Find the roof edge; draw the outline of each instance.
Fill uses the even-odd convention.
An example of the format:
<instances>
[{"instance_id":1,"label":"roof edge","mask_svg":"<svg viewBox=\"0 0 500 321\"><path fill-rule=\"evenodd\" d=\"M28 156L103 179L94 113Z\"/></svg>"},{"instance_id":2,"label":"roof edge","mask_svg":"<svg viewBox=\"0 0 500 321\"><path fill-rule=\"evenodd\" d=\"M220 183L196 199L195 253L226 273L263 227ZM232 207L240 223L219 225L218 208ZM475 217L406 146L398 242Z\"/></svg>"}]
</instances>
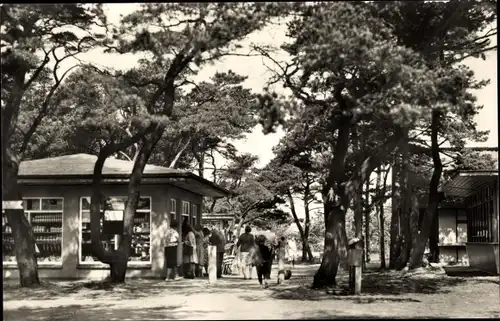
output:
<instances>
[{"instance_id":1,"label":"roof edge","mask_svg":"<svg viewBox=\"0 0 500 321\"><path fill-rule=\"evenodd\" d=\"M178 170L178 172L166 173L143 173L142 178L188 178L196 180L201 183L206 185L216 190L227 197L233 194L232 192L214 183L191 172L183 171ZM76 175L72 174L68 175L61 174L63 175L19 175L18 179L28 180L33 179L92 179L93 174L88 174ZM131 175L123 173L124 174L102 174L102 179L124 178L128 179Z\"/></svg>"}]
</instances>

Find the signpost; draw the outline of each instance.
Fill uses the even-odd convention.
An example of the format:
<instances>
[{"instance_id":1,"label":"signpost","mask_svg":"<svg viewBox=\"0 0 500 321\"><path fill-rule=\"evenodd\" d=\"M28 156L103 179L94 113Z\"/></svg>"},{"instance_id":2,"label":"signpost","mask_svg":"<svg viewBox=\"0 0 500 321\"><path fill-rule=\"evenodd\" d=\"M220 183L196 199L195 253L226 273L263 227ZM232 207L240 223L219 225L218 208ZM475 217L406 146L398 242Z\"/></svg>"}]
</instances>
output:
<instances>
[{"instance_id":1,"label":"signpost","mask_svg":"<svg viewBox=\"0 0 500 321\"><path fill-rule=\"evenodd\" d=\"M351 291L355 294L361 294L362 273L363 253L363 244L360 239L353 239L349 244L348 256L349 272L349 283Z\"/></svg>"},{"instance_id":2,"label":"signpost","mask_svg":"<svg viewBox=\"0 0 500 321\"><path fill-rule=\"evenodd\" d=\"M208 246L208 266L209 284L215 284L217 279L217 253L216 251L217 247L215 246Z\"/></svg>"}]
</instances>

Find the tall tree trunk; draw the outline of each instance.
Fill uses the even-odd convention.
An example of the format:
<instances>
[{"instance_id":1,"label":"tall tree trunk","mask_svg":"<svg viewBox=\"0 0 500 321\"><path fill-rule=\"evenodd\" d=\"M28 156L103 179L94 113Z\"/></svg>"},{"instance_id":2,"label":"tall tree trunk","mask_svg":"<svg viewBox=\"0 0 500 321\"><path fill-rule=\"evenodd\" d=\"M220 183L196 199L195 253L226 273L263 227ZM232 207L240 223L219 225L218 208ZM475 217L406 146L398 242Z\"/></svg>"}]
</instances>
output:
<instances>
[{"instance_id":1,"label":"tall tree trunk","mask_svg":"<svg viewBox=\"0 0 500 321\"><path fill-rule=\"evenodd\" d=\"M369 197L370 181L366 181L365 190L365 205L366 203L365 210L365 220L364 218L365 226L365 259L367 263L369 263L371 259L370 258L370 215L371 210Z\"/></svg>"},{"instance_id":2,"label":"tall tree trunk","mask_svg":"<svg viewBox=\"0 0 500 321\"><path fill-rule=\"evenodd\" d=\"M303 240L302 249L302 261L308 260L306 261L313 262L313 257L312 252L309 244L310 224L310 209L309 207L311 202L310 200L311 196L310 187L310 182L306 173L306 181L307 181L305 190L304 199L305 224L304 225L304 237L305 243Z\"/></svg>"},{"instance_id":3,"label":"tall tree trunk","mask_svg":"<svg viewBox=\"0 0 500 321\"><path fill-rule=\"evenodd\" d=\"M410 197L411 203L410 223L411 245L409 256L410 259L417 245L419 232L419 216L420 212L419 208L418 195L416 190L413 190Z\"/></svg>"},{"instance_id":4,"label":"tall tree trunk","mask_svg":"<svg viewBox=\"0 0 500 321\"><path fill-rule=\"evenodd\" d=\"M363 209L362 204L363 188L363 184L359 184L354 195L354 228L355 238L363 239ZM357 154L361 152L361 143L360 141L361 137L358 133L358 128L352 129L352 139L354 146L354 150ZM356 161L356 169L361 172L361 167L362 159Z\"/></svg>"},{"instance_id":5,"label":"tall tree trunk","mask_svg":"<svg viewBox=\"0 0 500 321\"><path fill-rule=\"evenodd\" d=\"M326 182L323 188L325 236L324 252L321 265L315 275L313 283L313 288L318 288L335 285L335 280L338 270L338 266L341 261L345 261L347 257L347 238L345 228L345 212L349 204L347 192L345 188L345 183L346 179L345 174L346 158L349 146L351 131L351 116L345 116L339 121L341 122L335 144L332 144L333 150L333 157L329 167L329 171ZM348 106L341 93L344 88L344 85L336 86L334 95L342 110L347 110Z\"/></svg>"},{"instance_id":6,"label":"tall tree trunk","mask_svg":"<svg viewBox=\"0 0 500 321\"><path fill-rule=\"evenodd\" d=\"M376 183L375 193L377 200L375 206L375 212L379 229L379 249L381 268L385 268L386 263L385 260L385 241L384 234L385 232L383 224L384 224L383 205L381 206L379 205L383 204L382 196L382 170L380 166L375 174L377 174Z\"/></svg>"},{"instance_id":7,"label":"tall tree trunk","mask_svg":"<svg viewBox=\"0 0 500 321\"><path fill-rule=\"evenodd\" d=\"M429 248L431 256L430 261L431 262L438 263L439 261L439 222L439 218L437 214L434 217L433 222L431 226L431 230L429 238ZM422 230L422 227L420 227L420 234ZM418 238L417 240L417 245L418 243Z\"/></svg>"},{"instance_id":8,"label":"tall tree trunk","mask_svg":"<svg viewBox=\"0 0 500 321\"><path fill-rule=\"evenodd\" d=\"M364 234L364 263L365 261L364 267L366 267L366 263L370 263L370 199L369 201L370 195L370 179L366 179L365 188L363 195L364 195L364 202L365 206L363 207L364 217L364 225L365 229ZM360 154L364 154L366 150L366 139L365 141L366 133L366 127L362 127L360 135ZM361 185L360 191L363 192L363 184L359 184Z\"/></svg>"},{"instance_id":9,"label":"tall tree trunk","mask_svg":"<svg viewBox=\"0 0 500 321\"><path fill-rule=\"evenodd\" d=\"M288 191L287 192L287 196L290 203L290 206L293 218L296 225L298 229L302 244L302 261L305 261L307 257L308 241L305 235L305 232L301 224L297 214L293 198L290 190Z\"/></svg>"},{"instance_id":10,"label":"tall tree trunk","mask_svg":"<svg viewBox=\"0 0 500 321\"><path fill-rule=\"evenodd\" d=\"M102 262L110 265L111 278L117 272L116 269L118 261L124 261L125 257L115 250L106 250L103 245L101 239L101 226L100 222L101 216L101 207L104 211L105 198L101 193L101 187L102 169L107 158L114 153L111 147L104 147L99 154L96 162L94 166L90 211L91 239L93 254Z\"/></svg>"},{"instance_id":11,"label":"tall tree trunk","mask_svg":"<svg viewBox=\"0 0 500 321\"><path fill-rule=\"evenodd\" d=\"M28 220L24 213L24 209L4 209L10 227L14 242L14 250L16 258L21 287L28 287L40 284L38 274L38 270L35 247L35 240L33 232ZM9 146L2 146L3 151L2 160L2 174L3 178L2 185L2 200L7 201L18 201L22 199L21 191L17 181L19 163L16 158L12 153Z\"/></svg>"},{"instance_id":12,"label":"tall tree trunk","mask_svg":"<svg viewBox=\"0 0 500 321\"><path fill-rule=\"evenodd\" d=\"M140 196L140 187L142 174L149 158L154 148L158 142L160 140L165 128L163 125L159 125L154 132L152 137L147 140L143 138L143 143L139 150L138 156L135 161L129 180L128 189L128 197L125 206L123 220L123 233L118 250L119 252L123 254L126 260L121 260L111 268L111 281L117 283L125 282L128 259L129 258L133 235L134 219Z\"/></svg>"},{"instance_id":13,"label":"tall tree trunk","mask_svg":"<svg viewBox=\"0 0 500 321\"><path fill-rule=\"evenodd\" d=\"M2 200L7 201L11 200L18 201L22 199L22 195L18 181L18 171L22 156L17 155L17 152L12 149L11 138L14 132L18 119L24 88L27 70L20 68L13 78L12 89L10 95L8 95L6 104L2 108L1 126L2 174ZM23 288L38 285L39 281L35 247L35 240L32 229L25 215L23 210L5 209L5 214L12 231L12 235L14 242L14 250L18 268L20 284Z\"/></svg>"},{"instance_id":14,"label":"tall tree trunk","mask_svg":"<svg viewBox=\"0 0 500 321\"><path fill-rule=\"evenodd\" d=\"M427 211L426 215L424 217L421 231L418 237L416 247L411 257L409 266L411 269L421 267L426 244L430 234L437 212L440 199L440 195L438 189L443 167L440 157L439 150L438 135L441 119L441 112L435 109L432 113L431 126L431 138L432 156L434 168L429 187L429 193Z\"/></svg>"},{"instance_id":15,"label":"tall tree trunk","mask_svg":"<svg viewBox=\"0 0 500 321\"><path fill-rule=\"evenodd\" d=\"M104 203L105 199L101 192L102 169L107 158L121 150L128 147L142 139L150 132L158 128L157 125L151 124L147 129L139 132L135 135L126 139L121 143L117 145L113 144L103 147L100 152L94 166L90 209L91 229L91 235L92 249L96 257L102 262L110 265L110 278L111 282L123 282L125 277L126 269L128 258L126 251L116 250L106 250L101 241L101 227L100 223L101 213L101 207L104 211ZM137 165L137 159L134 165L134 170ZM126 215L124 212L124 220L126 220Z\"/></svg>"},{"instance_id":16,"label":"tall tree trunk","mask_svg":"<svg viewBox=\"0 0 500 321\"><path fill-rule=\"evenodd\" d=\"M396 266L398 258L400 254L400 241L399 243L400 235L400 191L398 177L399 177L401 168L399 158L396 153L395 163L393 167L391 177L392 183L391 191L392 189L391 214L390 244L390 251L389 268L394 269Z\"/></svg>"},{"instance_id":17,"label":"tall tree trunk","mask_svg":"<svg viewBox=\"0 0 500 321\"><path fill-rule=\"evenodd\" d=\"M347 237L345 231L345 211L341 208L342 206L326 198L324 209L328 216L325 232L325 241L323 258L320 268L315 274L312 287L315 288L321 288L327 286L335 286L336 282L335 280L339 266L342 262L346 262L347 256Z\"/></svg>"},{"instance_id":18,"label":"tall tree trunk","mask_svg":"<svg viewBox=\"0 0 500 321\"><path fill-rule=\"evenodd\" d=\"M401 145L401 150L402 164L399 178L400 182L399 186L400 188L400 195L401 199L400 204L400 225L401 229L400 246L400 254L397 261L396 266L397 269L403 269L407 265L410 255L412 242L411 227L411 191L412 189L410 185L409 178L410 165L409 160L408 137L408 130L405 130L403 143Z\"/></svg>"}]
</instances>

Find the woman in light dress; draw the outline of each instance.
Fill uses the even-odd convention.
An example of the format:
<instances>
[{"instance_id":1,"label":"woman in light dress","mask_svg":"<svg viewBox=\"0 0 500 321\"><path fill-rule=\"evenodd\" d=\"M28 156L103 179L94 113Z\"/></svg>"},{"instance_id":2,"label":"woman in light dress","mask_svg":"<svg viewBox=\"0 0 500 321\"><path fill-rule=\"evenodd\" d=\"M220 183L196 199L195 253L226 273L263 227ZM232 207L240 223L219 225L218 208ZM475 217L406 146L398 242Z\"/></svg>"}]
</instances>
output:
<instances>
[{"instance_id":1,"label":"woman in light dress","mask_svg":"<svg viewBox=\"0 0 500 321\"><path fill-rule=\"evenodd\" d=\"M295 240L292 238L291 237L288 241L287 247L288 253L288 258L289 262L293 265L291 266L294 267L296 259L297 259L297 246Z\"/></svg>"},{"instance_id":2,"label":"woman in light dress","mask_svg":"<svg viewBox=\"0 0 500 321\"><path fill-rule=\"evenodd\" d=\"M195 275L197 277L202 277L203 275L203 269L205 265L205 242L208 242L205 237L203 233L203 229L201 225L197 225L194 230L194 232L196 240L196 248L198 259L198 263L196 264Z\"/></svg>"},{"instance_id":3,"label":"woman in light dress","mask_svg":"<svg viewBox=\"0 0 500 321\"><path fill-rule=\"evenodd\" d=\"M184 248L183 253L184 275L185 278L193 279L195 272L196 264L198 264L198 257L196 239L194 232L191 226L184 220L182 228L183 240ZM186 248L191 248L190 253L186 253Z\"/></svg>"}]
</instances>

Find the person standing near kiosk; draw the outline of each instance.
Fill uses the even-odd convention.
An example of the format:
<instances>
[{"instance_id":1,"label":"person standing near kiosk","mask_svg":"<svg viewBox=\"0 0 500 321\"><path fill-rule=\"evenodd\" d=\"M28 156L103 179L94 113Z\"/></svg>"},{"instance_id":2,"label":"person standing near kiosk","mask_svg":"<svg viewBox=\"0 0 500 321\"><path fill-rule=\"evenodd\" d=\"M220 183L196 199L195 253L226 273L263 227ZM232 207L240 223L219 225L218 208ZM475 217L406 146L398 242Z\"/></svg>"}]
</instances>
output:
<instances>
[{"instance_id":1,"label":"person standing near kiosk","mask_svg":"<svg viewBox=\"0 0 500 321\"><path fill-rule=\"evenodd\" d=\"M171 220L170 227L167 232L166 235L165 259L166 263L166 281L178 280L180 278L178 274L177 257L177 247L179 242L178 223L176 220Z\"/></svg>"}]
</instances>

